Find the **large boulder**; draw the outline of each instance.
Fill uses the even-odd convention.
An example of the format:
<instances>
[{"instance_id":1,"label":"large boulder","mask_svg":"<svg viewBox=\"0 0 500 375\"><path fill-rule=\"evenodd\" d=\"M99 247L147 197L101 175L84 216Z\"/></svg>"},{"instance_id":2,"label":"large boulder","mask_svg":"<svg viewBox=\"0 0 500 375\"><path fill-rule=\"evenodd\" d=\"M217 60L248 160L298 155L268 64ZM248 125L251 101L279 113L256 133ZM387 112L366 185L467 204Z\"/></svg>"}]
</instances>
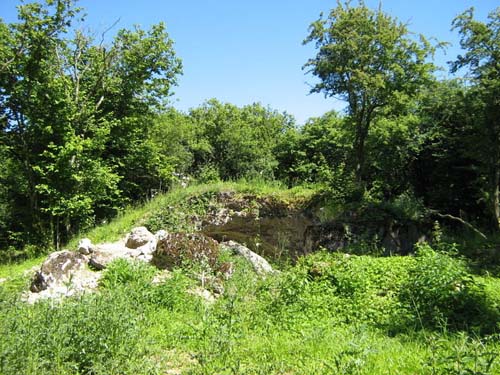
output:
<instances>
[{"instance_id":1,"label":"large boulder","mask_svg":"<svg viewBox=\"0 0 500 375\"><path fill-rule=\"evenodd\" d=\"M146 245L151 244L150 248L151 247L156 246L156 237L144 227L137 227L133 228L127 237L125 246L131 249L136 249L142 247Z\"/></svg>"},{"instance_id":2,"label":"large boulder","mask_svg":"<svg viewBox=\"0 0 500 375\"><path fill-rule=\"evenodd\" d=\"M232 251L236 254L241 256L247 260L253 267L256 273L263 275L275 272L270 264L264 258L252 251L246 247L234 241L228 241L220 244L224 247Z\"/></svg>"},{"instance_id":3,"label":"large boulder","mask_svg":"<svg viewBox=\"0 0 500 375\"><path fill-rule=\"evenodd\" d=\"M86 256L77 252L63 250L50 254L49 256L42 265L39 271L37 271L31 285L30 290L36 293L44 290L56 284L60 285L71 282L73 275L76 271L85 269L88 261Z\"/></svg>"},{"instance_id":4,"label":"large boulder","mask_svg":"<svg viewBox=\"0 0 500 375\"><path fill-rule=\"evenodd\" d=\"M106 268L108 264L116 259L122 258L131 260L134 259L139 259L142 253L141 248L133 249L127 247L123 241L118 241L113 243L106 243L100 244L95 246L94 250L90 257L89 261L89 265L93 268L97 270L102 270Z\"/></svg>"},{"instance_id":5,"label":"large boulder","mask_svg":"<svg viewBox=\"0 0 500 375\"><path fill-rule=\"evenodd\" d=\"M108 265L110 263L116 259L121 258L128 258L126 251L121 252L117 252L104 250L100 249L96 249L92 254L89 260L89 265L94 269L99 271L105 269Z\"/></svg>"}]
</instances>

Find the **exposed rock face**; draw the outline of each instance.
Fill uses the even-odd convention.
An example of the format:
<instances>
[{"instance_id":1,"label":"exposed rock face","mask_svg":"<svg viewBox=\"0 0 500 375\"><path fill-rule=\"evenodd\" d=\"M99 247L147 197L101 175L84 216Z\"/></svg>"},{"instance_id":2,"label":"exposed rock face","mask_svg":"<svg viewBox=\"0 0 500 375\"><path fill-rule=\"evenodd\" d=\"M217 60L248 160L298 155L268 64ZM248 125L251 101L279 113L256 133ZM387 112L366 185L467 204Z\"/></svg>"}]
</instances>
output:
<instances>
[{"instance_id":1,"label":"exposed rock face","mask_svg":"<svg viewBox=\"0 0 500 375\"><path fill-rule=\"evenodd\" d=\"M200 231L220 242L232 240L244 244L251 250L268 259L275 259L285 256L294 260L301 256L315 251L321 247L334 251L361 244L364 248L368 244L386 254L407 254L413 252L415 243L428 239L432 229L432 222L425 218L415 219L397 216L392 211L379 207L371 207L361 208L355 211L346 211L329 220L324 217L320 201L306 205L299 203L291 204L272 197L243 196L229 192L221 192L216 197L216 202L209 206L206 214L200 221Z\"/></svg>"},{"instance_id":2,"label":"exposed rock face","mask_svg":"<svg viewBox=\"0 0 500 375\"><path fill-rule=\"evenodd\" d=\"M149 244L151 248L156 246L156 240L155 236L144 227L137 227L132 229L127 238L125 246L131 249L136 249L144 246Z\"/></svg>"},{"instance_id":3,"label":"exposed rock face","mask_svg":"<svg viewBox=\"0 0 500 375\"><path fill-rule=\"evenodd\" d=\"M367 220L357 219L350 222L346 221L342 223L338 222L329 222L309 227L305 233L304 252L309 253L321 247L334 251L359 243L372 244L381 248L386 255L393 254L397 254L406 255L412 252L416 243L421 242L429 238L425 233L430 233L432 227L430 223L421 223L408 221L400 223L389 220L377 220L373 219Z\"/></svg>"},{"instance_id":4,"label":"exposed rock face","mask_svg":"<svg viewBox=\"0 0 500 375\"><path fill-rule=\"evenodd\" d=\"M225 247L231 250L235 253L243 257L250 263L251 263L256 273L263 275L275 272L270 264L264 258L257 254L252 251L246 247L234 241L229 241L221 244Z\"/></svg>"},{"instance_id":5,"label":"exposed rock face","mask_svg":"<svg viewBox=\"0 0 500 375\"><path fill-rule=\"evenodd\" d=\"M25 302L34 303L42 299L57 299L65 297L69 297L96 289L98 286L99 280L102 274L99 272L94 272L85 268L83 269L76 270L71 273L71 279L64 283L54 283L46 286L47 288L39 292L29 292L24 295Z\"/></svg>"},{"instance_id":6,"label":"exposed rock face","mask_svg":"<svg viewBox=\"0 0 500 375\"><path fill-rule=\"evenodd\" d=\"M93 252L94 247L92 244L90 239L86 238L79 240L78 248L78 252L82 254L87 255Z\"/></svg>"},{"instance_id":7,"label":"exposed rock face","mask_svg":"<svg viewBox=\"0 0 500 375\"><path fill-rule=\"evenodd\" d=\"M57 284L58 285L62 285L71 281L75 272L75 271L84 270L88 261L87 257L79 253L66 250L56 252L52 253L42 265L40 269L36 274L30 288L31 292L39 292Z\"/></svg>"}]
</instances>

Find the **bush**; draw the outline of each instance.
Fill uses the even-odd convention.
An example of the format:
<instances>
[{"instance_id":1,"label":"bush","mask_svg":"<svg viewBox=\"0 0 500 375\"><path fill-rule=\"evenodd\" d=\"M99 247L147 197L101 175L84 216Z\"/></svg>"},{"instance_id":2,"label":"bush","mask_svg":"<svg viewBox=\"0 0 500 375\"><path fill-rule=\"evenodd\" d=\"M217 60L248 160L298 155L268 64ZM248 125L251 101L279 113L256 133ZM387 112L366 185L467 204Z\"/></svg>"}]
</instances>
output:
<instances>
[{"instance_id":1,"label":"bush","mask_svg":"<svg viewBox=\"0 0 500 375\"><path fill-rule=\"evenodd\" d=\"M183 266L189 267L195 264L206 264L212 270L216 270L219 253L218 243L211 238L199 233L188 234L184 233L169 233L166 238L159 241L152 261L154 265L161 269L170 269Z\"/></svg>"},{"instance_id":2,"label":"bush","mask_svg":"<svg viewBox=\"0 0 500 375\"><path fill-rule=\"evenodd\" d=\"M407 312L398 299L398 294L401 286L409 275L407 271L413 259L408 257L397 257L377 258L336 253L319 252L300 259L296 267L292 268L284 274L276 281L276 285L269 286L272 295L269 305L269 312L278 316L282 324L288 321L294 324L306 317L310 321L325 319L332 319L339 324L366 324L385 329L391 329L395 326L400 326L400 320L407 316Z\"/></svg>"},{"instance_id":3,"label":"bush","mask_svg":"<svg viewBox=\"0 0 500 375\"><path fill-rule=\"evenodd\" d=\"M445 253L434 251L427 243L418 247L415 258L416 262L410 271L408 282L403 285L400 297L402 301L413 312L417 323L422 327L438 328L443 326L457 329L484 328L492 323L489 318L485 320L485 314L489 316L488 309L482 285L475 282L473 277L469 272L464 261L453 257Z\"/></svg>"}]
</instances>

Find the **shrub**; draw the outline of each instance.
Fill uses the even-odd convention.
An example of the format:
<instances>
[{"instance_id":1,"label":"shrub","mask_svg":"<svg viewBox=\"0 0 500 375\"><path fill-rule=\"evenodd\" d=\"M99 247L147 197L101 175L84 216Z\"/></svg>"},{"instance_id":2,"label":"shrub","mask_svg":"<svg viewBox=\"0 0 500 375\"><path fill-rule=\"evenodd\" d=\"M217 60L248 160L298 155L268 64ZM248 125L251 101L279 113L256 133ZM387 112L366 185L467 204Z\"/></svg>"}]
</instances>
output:
<instances>
[{"instance_id":1,"label":"shrub","mask_svg":"<svg viewBox=\"0 0 500 375\"><path fill-rule=\"evenodd\" d=\"M171 269L176 267L187 266L203 263L207 264L212 270L216 269L219 252L218 243L211 238L199 233L185 234L187 233L170 233L163 239L159 241L152 261L154 265L161 269Z\"/></svg>"},{"instance_id":2,"label":"shrub","mask_svg":"<svg viewBox=\"0 0 500 375\"><path fill-rule=\"evenodd\" d=\"M113 373L130 374L134 373L130 368L137 362L141 362L144 369L148 367L144 357L144 352L141 348L141 327L144 322L144 314L141 305L135 303L129 298L126 289L110 293L87 295L79 299L72 299L56 303L52 301L43 301L31 306L19 301L2 307L2 319L0 326L0 374L109 374Z\"/></svg>"},{"instance_id":3,"label":"shrub","mask_svg":"<svg viewBox=\"0 0 500 375\"><path fill-rule=\"evenodd\" d=\"M444 326L461 329L472 328L476 325L486 326L492 323L483 320L488 309L482 285L476 283L468 270L464 261L453 257L445 253L434 251L427 243L418 247L415 258L416 262L410 271L408 282L404 284L400 296L402 302L408 306L414 313L416 320L421 327L427 327L436 328Z\"/></svg>"}]
</instances>

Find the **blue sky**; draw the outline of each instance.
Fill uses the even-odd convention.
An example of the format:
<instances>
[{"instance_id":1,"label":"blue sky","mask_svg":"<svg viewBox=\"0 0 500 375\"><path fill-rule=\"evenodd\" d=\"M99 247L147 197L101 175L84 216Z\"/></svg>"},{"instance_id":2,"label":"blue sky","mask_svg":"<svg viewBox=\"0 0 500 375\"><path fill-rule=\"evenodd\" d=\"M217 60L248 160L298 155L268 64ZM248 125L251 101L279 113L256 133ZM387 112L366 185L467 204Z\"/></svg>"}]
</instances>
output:
<instances>
[{"instance_id":1,"label":"blue sky","mask_svg":"<svg viewBox=\"0 0 500 375\"><path fill-rule=\"evenodd\" d=\"M329 110L342 108L342 104L318 94L309 95L309 83L314 82L314 78L305 75L301 68L308 58L313 57L315 52L312 45L302 46L302 40L306 37L309 24L318 18L321 11L326 12L337 4L335 0L257 0L249 1L227 0L82 0L78 2L88 15L85 24L96 32L101 32L120 19L118 24L112 32L138 24L144 28L163 20L171 37L175 42L176 54L183 59L184 73L174 91L173 103L178 109L185 110L199 105L209 98L215 98L238 105L243 105L258 102L280 111L286 111L295 116L300 124L311 116L319 116ZM452 43L446 54L438 53L435 62L443 67L459 53L457 32L450 32L452 18L473 5L476 10L476 18L485 20L488 13L499 5L497 0L383 0L382 5L383 10L402 21L408 23L411 31ZM20 4L20 0L0 0L0 17L9 23L16 20L16 6ZM367 0L366 5L378 8L379 1Z\"/></svg>"}]
</instances>

